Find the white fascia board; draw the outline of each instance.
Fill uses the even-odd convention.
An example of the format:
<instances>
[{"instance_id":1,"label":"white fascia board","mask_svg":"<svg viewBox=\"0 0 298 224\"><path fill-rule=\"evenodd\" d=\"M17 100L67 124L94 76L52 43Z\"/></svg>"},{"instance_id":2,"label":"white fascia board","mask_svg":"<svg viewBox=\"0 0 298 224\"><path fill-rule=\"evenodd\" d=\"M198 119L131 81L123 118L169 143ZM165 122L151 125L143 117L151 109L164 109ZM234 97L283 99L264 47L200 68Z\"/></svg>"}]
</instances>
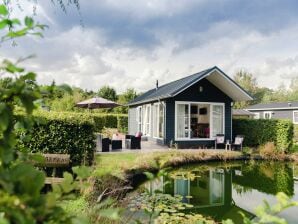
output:
<instances>
[{"instance_id":1,"label":"white fascia board","mask_svg":"<svg viewBox=\"0 0 298 224\"><path fill-rule=\"evenodd\" d=\"M192 83L188 85L173 95L174 96L175 96L184 91L193 85L205 78L212 83L218 88L229 96L232 100L237 101L244 101L253 100L253 98L240 87L230 79L222 72L219 69L215 68L213 69L199 79ZM224 91L223 88L219 83L220 82L214 83L216 82L213 78L213 80L208 79L209 76L213 74L215 72L223 78L222 80L226 80L226 84L227 82L229 85ZM229 90L231 90L231 88L234 88L234 92Z\"/></svg>"}]
</instances>

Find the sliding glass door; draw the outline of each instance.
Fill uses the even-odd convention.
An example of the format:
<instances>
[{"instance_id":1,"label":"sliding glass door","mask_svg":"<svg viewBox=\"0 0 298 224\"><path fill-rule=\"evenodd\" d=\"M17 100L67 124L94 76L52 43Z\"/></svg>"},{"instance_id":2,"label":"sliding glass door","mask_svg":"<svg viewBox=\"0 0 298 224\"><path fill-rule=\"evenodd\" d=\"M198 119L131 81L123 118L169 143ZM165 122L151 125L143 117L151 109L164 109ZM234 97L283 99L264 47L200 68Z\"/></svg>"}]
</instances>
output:
<instances>
[{"instance_id":1,"label":"sliding glass door","mask_svg":"<svg viewBox=\"0 0 298 224\"><path fill-rule=\"evenodd\" d=\"M176 115L175 119L176 123L175 128L175 135L176 139L180 140L207 139L213 139L218 134L224 134L224 103L194 102L176 102Z\"/></svg>"},{"instance_id":2,"label":"sliding glass door","mask_svg":"<svg viewBox=\"0 0 298 224\"><path fill-rule=\"evenodd\" d=\"M222 134L224 133L224 129L223 124L224 124L223 119L223 105L212 105L212 137L216 137L217 134Z\"/></svg>"},{"instance_id":3,"label":"sliding glass door","mask_svg":"<svg viewBox=\"0 0 298 224\"><path fill-rule=\"evenodd\" d=\"M177 130L177 138L188 138L189 136L189 123L190 125L189 116L189 104L178 104L176 108L177 110L177 115L176 119L177 127L176 132Z\"/></svg>"}]
</instances>

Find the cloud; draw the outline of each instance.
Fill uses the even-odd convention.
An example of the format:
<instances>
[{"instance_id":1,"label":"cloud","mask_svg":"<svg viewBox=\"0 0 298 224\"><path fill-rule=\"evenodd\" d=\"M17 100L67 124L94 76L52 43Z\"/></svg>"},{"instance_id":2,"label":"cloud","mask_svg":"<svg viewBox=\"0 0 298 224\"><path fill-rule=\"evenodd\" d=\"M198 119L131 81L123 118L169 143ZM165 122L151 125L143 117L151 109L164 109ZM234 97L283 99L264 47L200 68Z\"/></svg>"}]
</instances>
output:
<instances>
[{"instance_id":1,"label":"cloud","mask_svg":"<svg viewBox=\"0 0 298 224\"><path fill-rule=\"evenodd\" d=\"M45 39L27 38L18 41L18 47L12 48L8 43L2 47L2 57L16 58L35 53L37 57L26 62L26 67L39 73L38 80L42 83L49 83L54 79L59 83L66 83L88 89L96 90L105 85L110 85L121 91L131 87L143 92L154 87L156 79L162 84L216 65L232 76L238 70L243 68L253 73L261 85L269 87L276 87L282 82L289 83L290 78L297 76L298 28L297 3L293 1L238 1L234 0L226 1L189 0L183 1L158 0L130 1L105 0L101 1L80 1L79 11L74 5L68 6L66 15L57 5L53 5L50 1L38 1L36 5L37 20L50 25L50 29L45 32ZM24 7L23 14L32 14L33 2ZM79 23L83 18L84 27Z\"/></svg>"}]
</instances>

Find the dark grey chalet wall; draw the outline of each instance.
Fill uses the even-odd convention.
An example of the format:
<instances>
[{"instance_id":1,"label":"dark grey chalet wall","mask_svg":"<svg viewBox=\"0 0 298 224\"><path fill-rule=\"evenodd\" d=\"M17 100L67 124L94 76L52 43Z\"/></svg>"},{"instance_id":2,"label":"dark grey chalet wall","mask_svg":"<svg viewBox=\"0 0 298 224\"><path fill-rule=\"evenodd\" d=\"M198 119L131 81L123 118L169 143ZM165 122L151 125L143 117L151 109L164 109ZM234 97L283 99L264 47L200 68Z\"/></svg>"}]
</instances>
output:
<instances>
[{"instance_id":1,"label":"dark grey chalet wall","mask_svg":"<svg viewBox=\"0 0 298 224\"><path fill-rule=\"evenodd\" d=\"M175 134L175 101L182 101L205 102L214 102L225 103L225 134L227 139L231 139L231 105L232 99L220 90L207 80L204 79L199 82L183 92L177 95L176 97L166 100L166 136L165 143L168 144L173 140L174 142ZM182 147L190 147L200 145L207 145L214 144L214 141L197 141L194 140L190 141L177 141L178 145ZM203 92L199 92L199 88L201 85L203 88Z\"/></svg>"}]
</instances>

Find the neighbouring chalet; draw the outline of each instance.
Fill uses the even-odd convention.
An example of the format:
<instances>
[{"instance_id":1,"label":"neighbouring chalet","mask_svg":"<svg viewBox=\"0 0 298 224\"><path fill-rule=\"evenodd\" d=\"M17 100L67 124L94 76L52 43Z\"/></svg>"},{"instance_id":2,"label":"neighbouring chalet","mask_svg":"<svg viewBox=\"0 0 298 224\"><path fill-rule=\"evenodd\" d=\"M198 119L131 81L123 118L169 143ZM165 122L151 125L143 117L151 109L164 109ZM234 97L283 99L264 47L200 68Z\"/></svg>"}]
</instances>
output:
<instances>
[{"instance_id":1,"label":"neighbouring chalet","mask_svg":"<svg viewBox=\"0 0 298 224\"><path fill-rule=\"evenodd\" d=\"M257 119L286 119L291 120L294 124L298 124L298 101L295 101L291 102L279 102L265 103L257 104L247 107L245 110L254 114L254 118Z\"/></svg>"},{"instance_id":2,"label":"neighbouring chalet","mask_svg":"<svg viewBox=\"0 0 298 224\"><path fill-rule=\"evenodd\" d=\"M156 85L156 88L149 90L129 103L129 114L128 128L129 134L134 134L139 131L151 141L155 141L160 144L166 144L177 143L180 148L207 146L214 145L214 139L217 134L224 134L227 139L232 139L232 110L233 102L252 100L252 97L219 68L216 66L208 69L161 86Z\"/></svg>"}]
</instances>

